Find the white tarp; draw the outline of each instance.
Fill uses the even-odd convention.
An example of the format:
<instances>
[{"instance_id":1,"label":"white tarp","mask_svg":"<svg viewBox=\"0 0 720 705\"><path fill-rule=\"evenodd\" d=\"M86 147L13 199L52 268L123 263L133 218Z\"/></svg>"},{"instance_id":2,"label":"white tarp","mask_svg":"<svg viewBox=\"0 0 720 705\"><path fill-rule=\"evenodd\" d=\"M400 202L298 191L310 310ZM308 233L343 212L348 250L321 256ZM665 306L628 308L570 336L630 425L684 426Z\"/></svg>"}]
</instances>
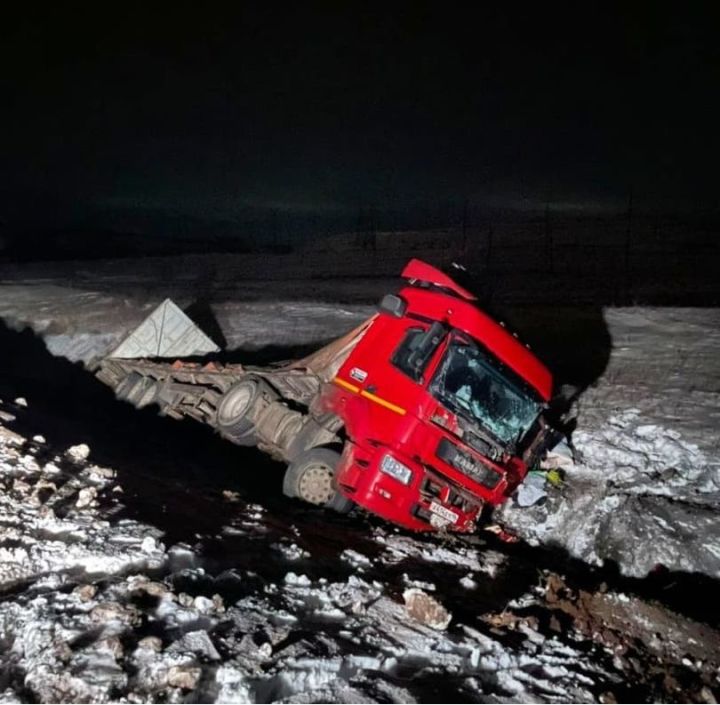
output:
<instances>
[{"instance_id":1,"label":"white tarp","mask_svg":"<svg viewBox=\"0 0 720 705\"><path fill-rule=\"evenodd\" d=\"M204 333L191 320L172 300L166 299L108 356L114 358L147 358L158 357L162 358L195 356L219 351L219 347Z\"/></svg>"}]
</instances>

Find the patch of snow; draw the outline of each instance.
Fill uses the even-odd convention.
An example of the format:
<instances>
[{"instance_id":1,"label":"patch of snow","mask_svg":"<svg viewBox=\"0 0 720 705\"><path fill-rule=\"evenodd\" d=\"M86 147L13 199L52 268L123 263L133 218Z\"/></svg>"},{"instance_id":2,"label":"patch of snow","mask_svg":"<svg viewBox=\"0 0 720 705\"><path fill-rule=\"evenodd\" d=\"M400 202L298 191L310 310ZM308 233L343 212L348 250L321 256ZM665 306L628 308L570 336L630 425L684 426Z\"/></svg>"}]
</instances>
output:
<instances>
[{"instance_id":1,"label":"patch of snow","mask_svg":"<svg viewBox=\"0 0 720 705\"><path fill-rule=\"evenodd\" d=\"M719 469L696 444L685 441L681 434L656 424L649 424L638 409L631 408L611 415L605 421L576 432L573 441L582 461L565 469L565 484L560 490L549 490L547 503L524 509L512 501L500 508L496 515L504 524L530 542L561 545L574 556L591 563L616 562L625 574L641 577L660 564L671 570L705 573L720 577L720 559L715 548L720 544L720 514L717 509L720 498Z\"/></svg>"}]
</instances>

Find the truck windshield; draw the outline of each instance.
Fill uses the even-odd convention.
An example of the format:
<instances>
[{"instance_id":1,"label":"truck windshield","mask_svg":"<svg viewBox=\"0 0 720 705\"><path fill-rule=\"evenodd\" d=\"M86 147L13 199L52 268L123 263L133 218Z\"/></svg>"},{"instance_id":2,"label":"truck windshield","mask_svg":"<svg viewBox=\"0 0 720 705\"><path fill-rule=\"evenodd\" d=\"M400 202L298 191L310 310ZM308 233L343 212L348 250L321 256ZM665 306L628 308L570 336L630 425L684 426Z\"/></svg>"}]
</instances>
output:
<instances>
[{"instance_id":1,"label":"truck windshield","mask_svg":"<svg viewBox=\"0 0 720 705\"><path fill-rule=\"evenodd\" d=\"M502 368L501 363L482 351L478 347L455 338L450 344L430 386L430 392L454 411L478 423L500 442L509 444L519 441L535 420L543 406L523 390L520 383L513 380L514 372Z\"/></svg>"}]
</instances>

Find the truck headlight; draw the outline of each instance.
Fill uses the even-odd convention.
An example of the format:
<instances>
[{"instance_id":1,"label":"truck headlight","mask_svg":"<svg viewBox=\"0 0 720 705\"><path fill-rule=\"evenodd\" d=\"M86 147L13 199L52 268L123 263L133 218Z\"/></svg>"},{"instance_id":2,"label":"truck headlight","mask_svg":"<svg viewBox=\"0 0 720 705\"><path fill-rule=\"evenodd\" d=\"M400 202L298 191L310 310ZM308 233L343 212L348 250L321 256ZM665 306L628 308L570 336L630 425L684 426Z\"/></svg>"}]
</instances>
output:
<instances>
[{"instance_id":1,"label":"truck headlight","mask_svg":"<svg viewBox=\"0 0 720 705\"><path fill-rule=\"evenodd\" d=\"M412 477L412 473L411 469L390 455L385 455L381 461L380 468L381 472L391 476L403 484L408 485L410 482Z\"/></svg>"}]
</instances>

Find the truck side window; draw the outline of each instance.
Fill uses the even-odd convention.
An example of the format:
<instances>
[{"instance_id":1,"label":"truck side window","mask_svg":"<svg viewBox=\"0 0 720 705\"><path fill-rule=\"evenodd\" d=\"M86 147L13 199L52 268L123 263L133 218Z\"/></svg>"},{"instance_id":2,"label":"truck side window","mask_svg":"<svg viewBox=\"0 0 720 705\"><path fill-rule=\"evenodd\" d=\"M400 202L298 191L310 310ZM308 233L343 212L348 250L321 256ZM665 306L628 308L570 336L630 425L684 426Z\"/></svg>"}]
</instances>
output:
<instances>
[{"instance_id":1,"label":"truck side window","mask_svg":"<svg viewBox=\"0 0 720 705\"><path fill-rule=\"evenodd\" d=\"M391 359L392 364L415 381L419 381L422 375L423 370L416 368L412 363L416 351L422 339L425 329L418 327L414 327L407 330L404 338L396 349Z\"/></svg>"},{"instance_id":2,"label":"truck side window","mask_svg":"<svg viewBox=\"0 0 720 705\"><path fill-rule=\"evenodd\" d=\"M405 337L393 355L391 362L416 382L421 382L426 367L448 333L449 329L446 324L435 320L427 330L416 326L407 330Z\"/></svg>"}]
</instances>

